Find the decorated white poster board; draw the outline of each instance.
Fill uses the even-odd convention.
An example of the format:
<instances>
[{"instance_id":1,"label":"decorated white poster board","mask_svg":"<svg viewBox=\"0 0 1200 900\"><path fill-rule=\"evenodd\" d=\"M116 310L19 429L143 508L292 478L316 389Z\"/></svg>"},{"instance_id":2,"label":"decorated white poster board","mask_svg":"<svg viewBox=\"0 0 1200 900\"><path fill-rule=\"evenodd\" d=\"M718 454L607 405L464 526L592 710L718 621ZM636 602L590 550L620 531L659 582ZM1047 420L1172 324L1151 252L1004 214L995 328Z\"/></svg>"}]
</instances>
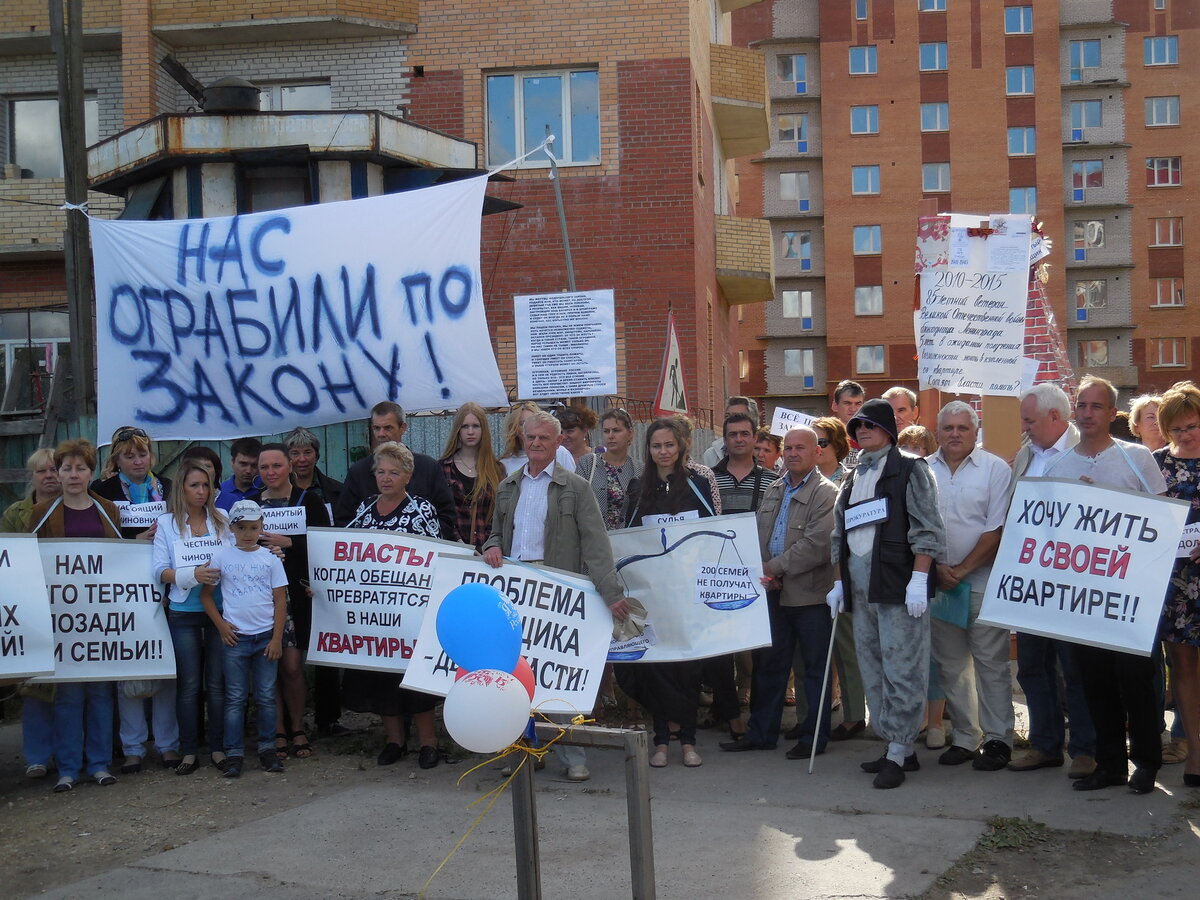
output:
<instances>
[{"instance_id":1,"label":"decorated white poster board","mask_svg":"<svg viewBox=\"0 0 1200 900\"><path fill-rule=\"evenodd\" d=\"M564 293L519 295L514 298L518 395L521 399L570 396L597 396L617 393L616 337L614 292L610 289Z\"/></svg>"},{"instance_id":2,"label":"decorated white poster board","mask_svg":"<svg viewBox=\"0 0 1200 900\"><path fill-rule=\"evenodd\" d=\"M800 426L810 426L817 418L806 413L782 407L776 407L772 415L771 434L782 437L791 429Z\"/></svg>"},{"instance_id":3,"label":"decorated white poster board","mask_svg":"<svg viewBox=\"0 0 1200 900\"><path fill-rule=\"evenodd\" d=\"M0 678L19 678L53 674L55 667L50 608L38 540L33 534L0 534L0 584L6 586L0 597Z\"/></svg>"}]
</instances>

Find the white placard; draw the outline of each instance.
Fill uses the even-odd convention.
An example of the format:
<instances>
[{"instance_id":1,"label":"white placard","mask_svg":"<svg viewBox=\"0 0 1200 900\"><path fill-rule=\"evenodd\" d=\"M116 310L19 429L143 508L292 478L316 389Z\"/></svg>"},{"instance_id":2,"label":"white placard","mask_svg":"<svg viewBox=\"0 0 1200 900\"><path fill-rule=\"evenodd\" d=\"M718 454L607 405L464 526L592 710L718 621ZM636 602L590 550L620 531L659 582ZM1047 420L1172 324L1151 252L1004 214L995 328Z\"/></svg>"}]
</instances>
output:
<instances>
[{"instance_id":1,"label":"white placard","mask_svg":"<svg viewBox=\"0 0 1200 900\"><path fill-rule=\"evenodd\" d=\"M0 534L0 581L5 587L0 603L0 678L19 678L51 674L55 671L51 616L38 540L33 534Z\"/></svg>"},{"instance_id":2,"label":"white placard","mask_svg":"<svg viewBox=\"0 0 1200 900\"><path fill-rule=\"evenodd\" d=\"M478 262L486 174L407 192L222 218L148 221L91 219L96 291L99 434L126 424L145 426L158 439L222 439L363 419L380 399L396 401L409 411L455 408L468 399L493 407L508 402L491 347Z\"/></svg>"},{"instance_id":3,"label":"white placard","mask_svg":"<svg viewBox=\"0 0 1200 900\"><path fill-rule=\"evenodd\" d=\"M509 561L494 570L475 555L443 554L439 559L430 605L417 642L417 651L405 675L404 686L444 697L453 683L457 668L444 652L437 637L436 618L442 599L455 588L470 582L487 582L513 602L521 616L523 637L522 654L533 670L536 689L531 706L544 713L587 713L594 705L612 632L612 617L591 582L583 577L558 570Z\"/></svg>"},{"instance_id":4,"label":"white placard","mask_svg":"<svg viewBox=\"0 0 1200 900\"><path fill-rule=\"evenodd\" d=\"M792 428L802 425L810 426L817 418L806 413L782 407L776 407L772 415L771 434L782 437Z\"/></svg>"},{"instance_id":5,"label":"white placard","mask_svg":"<svg viewBox=\"0 0 1200 900\"><path fill-rule=\"evenodd\" d=\"M1010 272L1024 275L1029 269L1031 257L1031 218L1027 215L992 215L989 224L992 232L986 239L985 244L987 251L987 272Z\"/></svg>"},{"instance_id":6,"label":"white placard","mask_svg":"<svg viewBox=\"0 0 1200 900\"><path fill-rule=\"evenodd\" d=\"M159 517L167 511L165 501L158 501L136 504L125 501L118 501L114 504L118 507L120 515L120 527L147 529L156 523Z\"/></svg>"},{"instance_id":7,"label":"white placard","mask_svg":"<svg viewBox=\"0 0 1200 900\"><path fill-rule=\"evenodd\" d=\"M264 532L287 535L303 535L307 533L307 524L306 511L304 507L274 507L262 506Z\"/></svg>"},{"instance_id":8,"label":"white placard","mask_svg":"<svg viewBox=\"0 0 1200 900\"><path fill-rule=\"evenodd\" d=\"M568 293L521 295L514 297L518 391L520 398L535 398L569 396L597 396L617 393L616 344L614 294L611 289Z\"/></svg>"},{"instance_id":9,"label":"white placard","mask_svg":"<svg viewBox=\"0 0 1200 900\"><path fill-rule=\"evenodd\" d=\"M671 514L657 514L647 515L643 517L643 525L662 525L674 522L680 522L699 519L699 513L695 510L687 510L679 513Z\"/></svg>"},{"instance_id":10,"label":"white placard","mask_svg":"<svg viewBox=\"0 0 1200 900\"><path fill-rule=\"evenodd\" d=\"M174 678L176 673L174 651L164 608L165 586L153 580L152 546L149 542L108 539L40 539L39 550L49 598L53 629L55 673L38 681L67 682Z\"/></svg>"},{"instance_id":11,"label":"white placard","mask_svg":"<svg viewBox=\"0 0 1200 900\"><path fill-rule=\"evenodd\" d=\"M1176 554L1176 558L1185 558L1190 557L1192 552L1200 545L1200 523L1187 525L1183 530Z\"/></svg>"},{"instance_id":12,"label":"white placard","mask_svg":"<svg viewBox=\"0 0 1200 900\"><path fill-rule=\"evenodd\" d=\"M1148 655L1156 638L1166 590L1189 509L1185 501L1059 479L1023 478L1017 483L983 601L979 622L1094 646Z\"/></svg>"}]
</instances>

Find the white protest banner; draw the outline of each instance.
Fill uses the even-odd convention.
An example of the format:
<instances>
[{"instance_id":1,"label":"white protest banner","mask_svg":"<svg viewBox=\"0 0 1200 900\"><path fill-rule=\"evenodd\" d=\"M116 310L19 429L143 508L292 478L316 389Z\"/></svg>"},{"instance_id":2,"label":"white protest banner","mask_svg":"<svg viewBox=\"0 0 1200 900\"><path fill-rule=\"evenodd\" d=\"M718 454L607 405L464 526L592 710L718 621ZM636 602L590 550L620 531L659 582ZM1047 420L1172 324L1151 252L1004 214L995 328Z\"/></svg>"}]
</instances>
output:
<instances>
[{"instance_id":1,"label":"white protest banner","mask_svg":"<svg viewBox=\"0 0 1200 900\"><path fill-rule=\"evenodd\" d=\"M1194 550L1200 545L1200 523L1187 525L1184 529L1177 549L1176 558L1184 558L1189 557Z\"/></svg>"},{"instance_id":2,"label":"white protest banner","mask_svg":"<svg viewBox=\"0 0 1200 900\"><path fill-rule=\"evenodd\" d=\"M610 647L610 660L656 662L698 659L769 645L771 638L765 591L759 583L763 575L754 513L741 514L620 530L609 533L617 568L627 595L637 599L647 608L650 634Z\"/></svg>"},{"instance_id":3,"label":"white protest banner","mask_svg":"<svg viewBox=\"0 0 1200 900\"><path fill-rule=\"evenodd\" d=\"M125 501L120 501L115 504L118 508L120 515L120 527L146 529L154 525L159 517L167 511L165 501L157 501L135 504Z\"/></svg>"},{"instance_id":4,"label":"white protest banner","mask_svg":"<svg viewBox=\"0 0 1200 900\"><path fill-rule=\"evenodd\" d=\"M417 651L405 676L404 686L444 697L454 682L456 667L443 650L437 637L436 618L442 599L455 588L469 582L489 583L513 603L522 617L523 653L534 672L535 687L532 707L547 713L588 713L594 705L613 628L611 616L590 580L570 573L508 561L498 569L490 568L480 557L442 553L437 566L430 605L417 642Z\"/></svg>"},{"instance_id":5,"label":"white protest banner","mask_svg":"<svg viewBox=\"0 0 1200 900\"><path fill-rule=\"evenodd\" d=\"M0 602L0 678L19 678L53 674L55 667L50 608L37 537L30 534L0 534L0 581L7 587Z\"/></svg>"},{"instance_id":6,"label":"white protest banner","mask_svg":"<svg viewBox=\"0 0 1200 900\"><path fill-rule=\"evenodd\" d=\"M518 396L522 398L537 398L567 396L597 396L617 393L616 341L614 295L610 289L568 293L521 295L514 297Z\"/></svg>"},{"instance_id":7,"label":"white protest banner","mask_svg":"<svg viewBox=\"0 0 1200 900\"><path fill-rule=\"evenodd\" d=\"M307 519L304 507L271 507L263 506L263 531L271 533L289 535L302 535L307 533Z\"/></svg>"},{"instance_id":8,"label":"white protest banner","mask_svg":"<svg viewBox=\"0 0 1200 900\"><path fill-rule=\"evenodd\" d=\"M479 264L481 217L486 175L412 191L224 218L154 221L92 219L97 316L98 430L102 435L125 423L152 429L156 439L220 439L365 418L380 398L398 402L408 411L454 408L470 398L487 406L507 403L493 353L484 311Z\"/></svg>"},{"instance_id":9,"label":"white protest banner","mask_svg":"<svg viewBox=\"0 0 1200 900\"><path fill-rule=\"evenodd\" d=\"M786 434L788 430L801 425L811 425L817 418L802 412L781 407L776 407L772 413L771 435L782 436Z\"/></svg>"},{"instance_id":10,"label":"white protest banner","mask_svg":"<svg viewBox=\"0 0 1200 900\"><path fill-rule=\"evenodd\" d=\"M166 586L153 580L152 546L149 542L108 539L41 539L38 544L49 597L55 660L54 675L37 680L49 682L65 682L175 678L176 671L174 651L163 604Z\"/></svg>"},{"instance_id":11,"label":"white protest banner","mask_svg":"<svg viewBox=\"0 0 1200 900\"><path fill-rule=\"evenodd\" d=\"M1190 505L1183 501L1058 479L1019 479L985 593L979 622L1094 646L1148 655L1155 640L1169 579Z\"/></svg>"},{"instance_id":12,"label":"white protest banner","mask_svg":"<svg viewBox=\"0 0 1200 900\"><path fill-rule=\"evenodd\" d=\"M318 527L309 530L307 538L312 599L312 628L307 663L377 671L402 672L407 668L427 608L439 551L463 548L461 544L412 535L402 532Z\"/></svg>"}]
</instances>

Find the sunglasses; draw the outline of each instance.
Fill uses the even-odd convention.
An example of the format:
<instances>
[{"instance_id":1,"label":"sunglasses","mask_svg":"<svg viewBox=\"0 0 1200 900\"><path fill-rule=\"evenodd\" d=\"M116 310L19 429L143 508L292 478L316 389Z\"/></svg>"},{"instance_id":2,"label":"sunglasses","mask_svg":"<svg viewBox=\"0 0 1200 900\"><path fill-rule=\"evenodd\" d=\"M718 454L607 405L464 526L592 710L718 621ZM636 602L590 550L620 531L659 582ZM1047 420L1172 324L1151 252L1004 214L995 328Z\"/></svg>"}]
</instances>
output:
<instances>
[{"instance_id":1,"label":"sunglasses","mask_svg":"<svg viewBox=\"0 0 1200 900\"><path fill-rule=\"evenodd\" d=\"M865 419L858 419L857 424L856 431L865 428L869 430L873 430L880 427L877 424Z\"/></svg>"},{"instance_id":2,"label":"sunglasses","mask_svg":"<svg viewBox=\"0 0 1200 900\"><path fill-rule=\"evenodd\" d=\"M825 448L829 446L831 442L829 438L818 438L816 442L818 447Z\"/></svg>"},{"instance_id":3,"label":"sunglasses","mask_svg":"<svg viewBox=\"0 0 1200 900\"><path fill-rule=\"evenodd\" d=\"M125 442L137 437L149 439L148 434L143 430L139 428L130 427L119 430L114 436L114 442Z\"/></svg>"}]
</instances>

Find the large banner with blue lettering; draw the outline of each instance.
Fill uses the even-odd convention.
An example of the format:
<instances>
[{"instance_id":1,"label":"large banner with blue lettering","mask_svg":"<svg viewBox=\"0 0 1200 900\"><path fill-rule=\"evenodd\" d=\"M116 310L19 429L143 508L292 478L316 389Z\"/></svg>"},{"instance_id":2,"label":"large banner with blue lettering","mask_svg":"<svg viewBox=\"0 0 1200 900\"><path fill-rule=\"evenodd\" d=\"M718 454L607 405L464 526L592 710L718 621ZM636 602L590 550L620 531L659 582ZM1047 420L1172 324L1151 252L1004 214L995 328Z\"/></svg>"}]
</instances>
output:
<instances>
[{"instance_id":1,"label":"large banner with blue lettering","mask_svg":"<svg viewBox=\"0 0 1200 900\"><path fill-rule=\"evenodd\" d=\"M144 427L157 439L216 439L281 432L300 424L311 426L365 418L375 403L391 399L410 411L453 408L470 399L486 406L504 405L506 397L490 342L482 297L479 257L485 175L410 192L223 218L162 221L92 221L97 314L98 433L106 436L124 424Z\"/></svg>"}]
</instances>

